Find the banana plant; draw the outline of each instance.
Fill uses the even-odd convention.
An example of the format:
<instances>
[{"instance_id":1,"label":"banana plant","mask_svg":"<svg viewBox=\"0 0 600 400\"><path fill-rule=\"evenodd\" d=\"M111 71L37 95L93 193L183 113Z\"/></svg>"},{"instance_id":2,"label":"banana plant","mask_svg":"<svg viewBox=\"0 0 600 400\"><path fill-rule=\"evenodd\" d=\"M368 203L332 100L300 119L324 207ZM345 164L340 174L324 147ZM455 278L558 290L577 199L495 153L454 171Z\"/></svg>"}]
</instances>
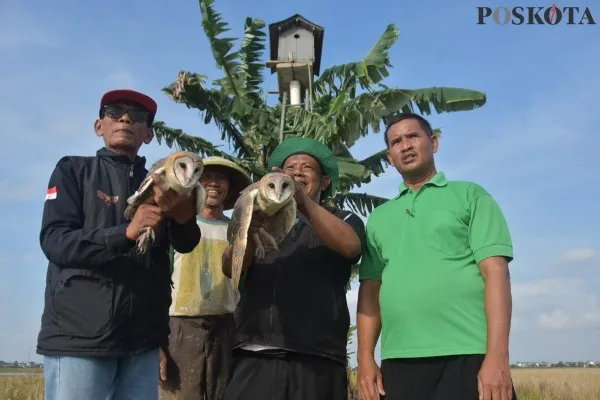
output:
<instances>
[{"instance_id":1,"label":"banana plant","mask_svg":"<svg viewBox=\"0 0 600 400\"><path fill-rule=\"evenodd\" d=\"M389 165L384 149L360 161L350 151L360 138L380 132L387 119L398 113L417 110L423 114L431 114L433 108L437 113L473 110L485 104L487 95L475 90L447 87L435 87L420 89L390 88L383 83L391 67L389 51L397 40L400 31L391 23L362 60L328 67L313 84L312 110L295 107L287 107L284 124L284 139L297 136L317 139L329 146L337 157L341 176L339 190L326 202L350 210L365 216L388 199L356 190L382 173ZM229 159L250 171L255 182L265 174L269 156L279 142L278 133L282 115L281 104L270 105L266 101L263 88L264 84L266 24L262 19L246 17L244 24L244 34L239 47L235 45L236 39L228 36L229 26L215 9L213 0L199 0L201 24L211 49L212 55L222 75L208 84L208 76L188 71L181 71L173 82L162 89L172 100L201 112L204 124L215 124L220 133L222 142L227 142L231 151L227 151L222 144L214 144L200 137L169 126L163 121L155 121L154 128L159 143L205 155L218 155Z\"/></svg>"},{"instance_id":2,"label":"banana plant","mask_svg":"<svg viewBox=\"0 0 600 400\"><path fill-rule=\"evenodd\" d=\"M476 110L487 102L485 93L470 89L447 87L437 87L410 89L389 87L383 83L392 67L388 53L399 37L399 30L391 23L362 60L332 66L324 70L313 84L311 96L312 110L295 107L287 107L284 122L284 140L290 137L309 137L321 141L331 148L337 158L340 172L340 183L337 193L325 200L330 204L367 216L374 208L384 203L388 199L369 193L361 193L356 190L382 174L389 165L385 148L359 161L350 151L360 138L379 133L389 118L401 112L417 112L425 114ZM204 156L215 155L227 158L250 171L253 180L257 182L266 172L269 157L279 142L278 134L282 116L281 104L270 105L265 101L263 71L266 67L265 50L265 22L261 19L246 17L244 24L244 35L236 51L235 39L228 36L229 27L214 7L214 0L199 0L201 23L215 61L223 75L209 83L207 75L181 70L173 82L161 90L174 101L201 112L204 124L214 124L219 130L223 144L215 144L201 137L169 126L163 121L155 121L154 130L158 141L170 147L196 152ZM349 344L356 327L351 325L348 335ZM356 277L356 266L354 266L351 281ZM229 144L230 151L224 148L225 141ZM435 135L442 133L436 128Z\"/></svg>"}]
</instances>

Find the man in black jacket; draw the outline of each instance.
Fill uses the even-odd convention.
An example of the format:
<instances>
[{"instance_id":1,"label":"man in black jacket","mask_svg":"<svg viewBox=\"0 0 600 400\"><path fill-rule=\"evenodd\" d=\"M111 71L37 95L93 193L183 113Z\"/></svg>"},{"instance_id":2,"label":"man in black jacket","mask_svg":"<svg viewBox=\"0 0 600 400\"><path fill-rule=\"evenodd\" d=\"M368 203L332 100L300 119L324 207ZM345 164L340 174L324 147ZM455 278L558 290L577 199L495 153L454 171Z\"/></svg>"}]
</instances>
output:
<instances>
[{"instance_id":1,"label":"man in black jacket","mask_svg":"<svg viewBox=\"0 0 600 400\"><path fill-rule=\"evenodd\" d=\"M351 274L351 266L360 260L364 228L362 220L351 212L325 206L323 200L334 193L339 179L337 160L324 144L310 138L294 138L281 142L269 159L269 169L287 173L295 179L298 218L291 231L279 246L279 251L269 252L264 259L253 260L254 244L249 240L243 265L244 271L240 300L235 311L236 333L233 374L225 395L225 400L347 400L347 376L346 372L347 338L350 320L346 297L346 287ZM231 277L231 245L223 253L223 273ZM251 226L260 227L260 214L255 214Z\"/></svg>"},{"instance_id":2,"label":"man in black jacket","mask_svg":"<svg viewBox=\"0 0 600 400\"><path fill-rule=\"evenodd\" d=\"M152 125L157 109L155 101L143 94L129 90L114 90L106 93L101 99L99 117L94 126L97 136L103 137L105 146L94 156L66 156L59 160L49 180L40 235L41 248L49 261L46 280L45 303L36 352L44 356L45 400L98 399L158 399L159 347L168 345L170 292L169 245L183 253L190 252L199 242L200 232L195 220L193 200L178 197L175 192L154 189L154 205L143 204L131 222L123 218L127 198L134 193L146 175L145 158L137 155L141 145L150 143L153 137ZM151 251L151 267L146 266L145 257L136 253L135 244L140 228L150 226L157 232Z\"/></svg>"}]
</instances>

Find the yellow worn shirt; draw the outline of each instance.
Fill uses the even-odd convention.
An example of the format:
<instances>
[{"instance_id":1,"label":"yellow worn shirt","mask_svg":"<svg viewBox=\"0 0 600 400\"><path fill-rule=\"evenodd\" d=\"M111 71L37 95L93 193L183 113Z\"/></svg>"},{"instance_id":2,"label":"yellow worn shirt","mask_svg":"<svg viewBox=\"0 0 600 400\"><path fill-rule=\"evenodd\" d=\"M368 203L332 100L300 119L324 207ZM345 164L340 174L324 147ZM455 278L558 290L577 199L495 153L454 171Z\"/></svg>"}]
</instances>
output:
<instances>
[{"instance_id":1,"label":"yellow worn shirt","mask_svg":"<svg viewBox=\"0 0 600 400\"><path fill-rule=\"evenodd\" d=\"M210 220L197 216L197 222L201 231L201 241L191 253L183 254L174 251L172 280L174 284L172 292L172 303L169 311L171 316L192 316L219 315L233 312L239 298L239 292L233 289L230 281L222 272L222 254L228 244L226 238L229 219L221 220Z\"/></svg>"}]
</instances>

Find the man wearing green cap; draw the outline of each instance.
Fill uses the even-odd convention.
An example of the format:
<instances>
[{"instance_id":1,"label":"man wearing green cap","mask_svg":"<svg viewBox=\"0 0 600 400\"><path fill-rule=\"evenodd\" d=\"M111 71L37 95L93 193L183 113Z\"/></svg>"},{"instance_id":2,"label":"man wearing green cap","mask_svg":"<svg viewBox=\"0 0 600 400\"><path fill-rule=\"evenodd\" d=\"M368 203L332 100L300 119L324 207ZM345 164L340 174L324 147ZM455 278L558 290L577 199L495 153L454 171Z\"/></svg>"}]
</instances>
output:
<instances>
[{"instance_id":1,"label":"man wearing green cap","mask_svg":"<svg viewBox=\"0 0 600 400\"><path fill-rule=\"evenodd\" d=\"M275 400L334 400L347 399L346 348L350 318L346 300L346 286L349 280L352 266L360 259L364 225L361 219L354 213L326 206L323 200L334 194L339 178L337 160L328 148L316 140L305 138L294 138L282 142L271 155L268 166L270 170L283 172L293 177L296 183L296 195L298 218L292 230L279 246L279 251L267 253L264 259L253 260L254 246L250 240L244 262L244 284L240 301L235 311L236 331L233 373L225 395L226 400L270 399ZM223 273L231 277L231 246L223 253ZM253 225L258 226L259 218L253 218Z\"/></svg>"},{"instance_id":2,"label":"man wearing green cap","mask_svg":"<svg viewBox=\"0 0 600 400\"><path fill-rule=\"evenodd\" d=\"M230 219L224 215L224 210L232 209L239 194L251 181L246 171L227 159L219 157L208 157L203 160L205 168L200 181L207 193L206 205L201 216L196 218L201 232L201 240L191 253L183 254L172 250L173 281L174 285L170 310L170 326L169 349L161 349L160 371L161 379L161 399L185 400L222 399L229 376L234 327L233 313L239 296L238 290L232 287L230 280L223 275L221 264L223 251L227 246L227 229Z\"/></svg>"}]
</instances>

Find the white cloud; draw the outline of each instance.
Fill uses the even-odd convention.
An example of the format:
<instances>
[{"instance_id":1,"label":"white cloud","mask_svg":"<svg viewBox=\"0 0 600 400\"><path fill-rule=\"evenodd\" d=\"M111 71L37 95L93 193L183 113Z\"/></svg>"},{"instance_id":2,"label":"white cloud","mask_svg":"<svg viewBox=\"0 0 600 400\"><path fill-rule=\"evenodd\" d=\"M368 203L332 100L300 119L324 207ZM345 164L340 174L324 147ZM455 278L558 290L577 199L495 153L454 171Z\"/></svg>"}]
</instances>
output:
<instances>
[{"instance_id":1,"label":"white cloud","mask_svg":"<svg viewBox=\"0 0 600 400\"><path fill-rule=\"evenodd\" d=\"M567 263L578 263L588 261L595 260L598 256L597 252L593 249L589 248L583 249L573 249L568 251L565 255L563 261Z\"/></svg>"},{"instance_id":2,"label":"white cloud","mask_svg":"<svg viewBox=\"0 0 600 400\"><path fill-rule=\"evenodd\" d=\"M597 340L600 329L600 307L598 303L598 294L597 279L588 281L581 278L556 276L551 278L527 281L513 284L513 321L519 321L511 328L511 357L523 360L553 360L600 359L600 345Z\"/></svg>"},{"instance_id":3,"label":"white cloud","mask_svg":"<svg viewBox=\"0 0 600 400\"><path fill-rule=\"evenodd\" d=\"M538 319L538 323L540 327L548 329L563 329L567 327L570 321L570 317L564 310L560 309L556 309L550 313L542 313Z\"/></svg>"},{"instance_id":4,"label":"white cloud","mask_svg":"<svg viewBox=\"0 0 600 400\"><path fill-rule=\"evenodd\" d=\"M550 266L556 268L557 271L562 270L562 271L571 270L575 271L575 268L580 271L586 270L594 270L593 266L598 266L600 260L598 256L598 252L592 247L582 247L580 248L571 248L560 255L555 257L554 260L549 263Z\"/></svg>"},{"instance_id":5,"label":"white cloud","mask_svg":"<svg viewBox=\"0 0 600 400\"><path fill-rule=\"evenodd\" d=\"M511 325L511 358L524 360L543 359L551 360L556 359L600 359L600 346L594 338L600 328L600 308L598 301L596 285L581 278L565 277L554 277L545 279L539 279L512 284L513 305L513 315ZM358 296L358 290L356 286L346 294L352 324L356 324L356 311ZM357 351L356 332L349 350ZM380 342L376 348L376 360L380 361ZM351 358L352 365L356 365L356 359L354 354ZM574 336L578 338L577 345L572 345Z\"/></svg>"},{"instance_id":6,"label":"white cloud","mask_svg":"<svg viewBox=\"0 0 600 400\"><path fill-rule=\"evenodd\" d=\"M595 287L580 278L556 277L513 285L513 304L515 317L522 321L520 329L527 330L534 330L539 327L543 329L562 330L584 329L600 327L600 309L596 295L590 291Z\"/></svg>"},{"instance_id":7,"label":"white cloud","mask_svg":"<svg viewBox=\"0 0 600 400\"><path fill-rule=\"evenodd\" d=\"M584 317L589 323L594 325L596 326L600 326L600 309L596 309L596 310L584 313Z\"/></svg>"}]
</instances>

